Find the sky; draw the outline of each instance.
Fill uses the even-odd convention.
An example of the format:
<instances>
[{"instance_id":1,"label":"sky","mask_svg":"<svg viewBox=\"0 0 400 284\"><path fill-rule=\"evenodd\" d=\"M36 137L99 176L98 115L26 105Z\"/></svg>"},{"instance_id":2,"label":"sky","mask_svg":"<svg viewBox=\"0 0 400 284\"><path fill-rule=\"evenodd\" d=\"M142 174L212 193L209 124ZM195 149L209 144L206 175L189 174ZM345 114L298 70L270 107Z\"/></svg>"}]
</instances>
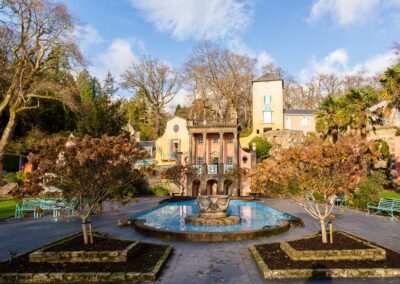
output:
<instances>
[{"instance_id":1,"label":"sky","mask_svg":"<svg viewBox=\"0 0 400 284\"><path fill-rule=\"evenodd\" d=\"M304 82L317 73L335 73L339 75L353 74L362 71L371 74L382 71L395 62L392 50L393 44L400 41L400 0L63 0L77 19L75 34L82 51L87 59L90 73L102 80L109 69L117 79L131 64L145 55L160 59L177 68L181 66L190 55L193 48L199 41L210 40L237 53L257 58L259 71L262 65L269 63L277 64L299 81ZM174 103L185 103L184 92L177 97ZM122 96L129 96L129 91L121 91Z\"/></svg>"}]
</instances>

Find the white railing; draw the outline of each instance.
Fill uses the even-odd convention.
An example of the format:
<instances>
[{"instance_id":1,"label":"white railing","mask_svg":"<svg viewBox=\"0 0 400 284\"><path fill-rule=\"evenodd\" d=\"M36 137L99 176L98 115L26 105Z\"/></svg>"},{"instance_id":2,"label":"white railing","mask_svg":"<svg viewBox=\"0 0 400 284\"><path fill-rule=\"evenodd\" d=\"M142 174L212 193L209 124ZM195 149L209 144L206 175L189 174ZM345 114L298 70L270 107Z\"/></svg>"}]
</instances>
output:
<instances>
[{"instance_id":1,"label":"white railing","mask_svg":"<svg viewBox=\"0 0 400 284\"><path fill-rule=\"evenodd\" d=\"M202 165L193 165L193 169L194 167L197 171L196 172L197 174L201 174L202 172Z\"/></svg>"},{"instance_id":2,"label":"white railing","mask_svg":"<svg viewBox=\"0 0 400 284\"><path fill-rule=\"evenodd\" d=\"M218 174L218 165L208 165L208 169L207 170L208 174Z\"/></svg>"},{"instance_id":3,"label":"white railing","mask_svg":"<svg viewBox=\"0 0 400 284\"><path fill-rule=\"evenodd\" d=\"M225 164L224 167L224 172L225 174L231 172L233 169L233 165L231 165Z\"/></svg>"}]
</instances>

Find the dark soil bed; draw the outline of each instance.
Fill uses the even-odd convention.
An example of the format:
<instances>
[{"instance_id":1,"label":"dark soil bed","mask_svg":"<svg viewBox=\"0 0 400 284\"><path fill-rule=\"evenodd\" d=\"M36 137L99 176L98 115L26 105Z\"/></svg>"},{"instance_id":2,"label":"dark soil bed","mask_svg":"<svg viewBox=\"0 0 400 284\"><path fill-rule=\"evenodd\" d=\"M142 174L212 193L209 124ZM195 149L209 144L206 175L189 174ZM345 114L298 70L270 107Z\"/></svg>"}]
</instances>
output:
<instances>
[{"instance_id":1,"label":"dark soil bed","mask_svg":"<svg viewBox=\"0 0 400 284\"><path fill-rule=\"evenodd\" d=\"M117 263L68 263L51 264L49 263L29 263L29 253L16 257L9 263L8 261L0 263L0 273L31 273L54 272L138 272L143 273L150 272L157 263L166 250L168 246L143 243L138 243L132 250L126 263L121 262Z\"/></svg>"},{"instance_id":2,"label":"dark soil bed","mask_svg":"<svg viewBox=\"0 0 400 284\"><path fill-rule=\"evenodd\" d=\"M373 260L357 260L325 261L320 260L316 261L292 261L289 256L287 256L285 252L280 249L280 243L272 243L270 244L264 244L255 246L260 255L269 268L273 270L278 269L308 269L351 268L357 269L358 268L400 268L400 253L384 248L386 251L386 260L375 261ZM321 241L319 238L318 240L314 240L314 243L307 241L310 246L304 249L310 250L319 246ZM355 247L350 248L346 245L346 249L354 249ZM295 242L301 243L304 239Z\"/></svg>"},{"instance_id":3,"label":"dark soil bed","mask_svg":"<svg viewBox=\"0 0 400 284\"><path fill-rule=\"evenodd\" d=\"M360 241L351 238L339 232L333 232L333 244L329 243L324 244L321 240L321 235L314 237L306 239L302 239L288 242L294 249L302 251L305 250L337 250L360 249L367 249L371 247ZM328 238L329 240L329 233Z\"/></svg>"},{"instance_id":4,"label":"dark soil bed","mask_svg":"<svg viewBox=\"0 0 400 284\"><path fill-rule=\"evenodd\" d=\"M55 245L45 249L45 252L53 251L51 252L70 251L109 251L122 250L128 247L134 241L112 239L105 237L93 235L93 244L89 244L85 245L83 242L83 237L81 234L76 236L71 239Z\"/></svg>"}]
</instances>

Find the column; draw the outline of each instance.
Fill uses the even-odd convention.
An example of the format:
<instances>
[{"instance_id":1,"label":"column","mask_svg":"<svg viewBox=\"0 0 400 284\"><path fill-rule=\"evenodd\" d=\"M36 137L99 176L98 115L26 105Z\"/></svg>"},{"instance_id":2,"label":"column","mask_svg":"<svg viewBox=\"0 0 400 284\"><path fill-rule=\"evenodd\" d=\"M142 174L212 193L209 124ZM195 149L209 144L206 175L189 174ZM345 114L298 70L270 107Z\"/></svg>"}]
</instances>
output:
<instances>
[{"instance_id":1,"label":"column","mask_svg":"<svg viewBox=\"0 0 400 284\"><path fill-rule=\"evenodd\" d=\"M234 132L234 153L233 162L234 166L239 166L239 160L238 162L239 154L238 139L237 132Z\"/></svg>"},{"instance_id":2,"label":"column","mask_svg":"<svg viewBox=\"0 0 400 284\"><path fill-rule=\"evenodd\" d=\"M189 163L191 164L195 164L195 162L193 158L193 134L191 133L189 133L189 154L188 152L189 156Z\"/></svg>"},{"instance_id":3,"label":"column","mask_svg":"<svg viewBox=\"0 0 400 284\"><path fill-rule=\"evenodd\" d=\"M202 133L203 137L203 174L207 174L207 143L206 139L207 133L205 132Z\"/></svg>"},{"instance_id":4,"label":"column","mask_svg":"<svg viewBox=\"0 0 400 284\"><path fill-rule=\"evenodd\" d=\"M223 188L224 186L222 178L222 174L224 173L224 168L223 149L224 151L223 142L223 133L224 132L220 131L219 136L219 155L218 174L218 194L223 194L224 188Z\"/></svg>"},{"instance_id":5,"label":"column","mask_svg":"<svg viewBox=\"0 0 400 284\"><path fill-rule=\"evenodd\" d=\"M234 152L233 163L233 167L239 167L239 149L237 132L234 132ZM240 177L238 177L237 182L237 186L236 193L233 189L232 194L235 196L240 195L241 182Z\"/></svg>"}]
</instances>

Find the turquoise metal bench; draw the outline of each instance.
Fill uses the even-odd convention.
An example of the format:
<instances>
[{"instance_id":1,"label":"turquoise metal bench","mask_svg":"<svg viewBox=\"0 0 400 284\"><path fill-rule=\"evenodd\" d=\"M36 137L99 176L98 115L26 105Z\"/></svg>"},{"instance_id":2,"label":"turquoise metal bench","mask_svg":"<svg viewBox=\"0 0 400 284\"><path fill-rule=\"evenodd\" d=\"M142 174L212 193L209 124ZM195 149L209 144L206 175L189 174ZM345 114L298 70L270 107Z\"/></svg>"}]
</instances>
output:
<instances>
[{"instance_id":1,"label":"turquoise metal bench","mask_svg":"<svg viewBox=\"0 0 400 284\"><path fill-rule=\"evenodd\" d=\"M368 203L367 205L368 213L366 214L370 214L370 211L375 211L375 214L384 213L386 213L390 215L392 220L396 219L395 218L394 214L399 213L400 213L400 199L396 199L390 198L381 197L379 203L377 204Z\"/></svg>"},{"instance_id":2,"label":"turquoise metal bench","mask_svg":"<svg viewBox=\"0 0 400 284\"><path fill-rule=\"evenodd\" d=\"M338 195L338 196L335 200L335 204L338 206L346 206L347 199L346 195Z\"/></svg>"},{"instance_id":3,"label":"turquoise metal bench","mask_svg":"<svg viewBox=\"0 0 400 284\"><path fill-rule=\"evenodd\" d=\"M23 217L23 212L33 212L34 218L38 218L42 216L42 212L47 211L52 211L53 217L58 218L61 211L70 211L72 216L74 215L77 202L76 203L77 199L74 199L68 202L66 200L50 199L36 198L38 199L23 199L21 206L18 204L16 205L15 218L19 219Z\"/></svg>"},{"instance_id":4,"label":"turquoise metal bench","mask_svg":"<svg viewBox=\"0 0 400 284\"><path fill-rule=\"evenodd\" d=\"M40 213L38 209L39 207L40 209L40 204L39 200L35 199L23 199L22 203L20 204L16 204L15 217L17 219L22 218L25 211L26 212L32 212L35 219L40 217Z\"/></svg>"}]
</instances>

